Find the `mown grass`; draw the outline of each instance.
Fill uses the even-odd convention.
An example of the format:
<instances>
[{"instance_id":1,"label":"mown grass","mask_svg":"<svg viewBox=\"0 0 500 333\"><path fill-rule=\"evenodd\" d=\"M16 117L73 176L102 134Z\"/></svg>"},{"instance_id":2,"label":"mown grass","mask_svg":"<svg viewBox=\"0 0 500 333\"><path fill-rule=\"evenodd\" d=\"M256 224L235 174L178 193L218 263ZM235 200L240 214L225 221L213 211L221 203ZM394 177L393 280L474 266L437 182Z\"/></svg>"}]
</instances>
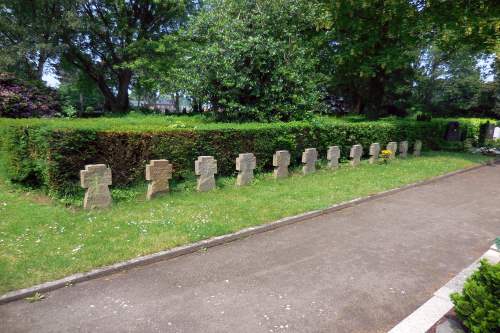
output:
<instances>
[{"instance_id":1,"label":"mown grass","mask_svg":"<svg viewBox=\"0 0 500 333\"><path fill-rule=\"evenodd\" d=\"M336 171L322 169L313 175L303 176L296 170L291 178L277 181L268 174L258 175L250 186L238 188L234 186L234 178L218 178L218 190L207 193L194 192L194 180L174 185L171 193L145 202L145 184L128 190L114 190L113 195L116 200L112 208L100 211L85 211L77 207L68 207L47 198L37 192L27 192L0 178L0 293L32 285L119 261L219 235L308 211L327 207L333 204L422 180L456 170L473 166L485 161L485 157L459 153L429 152L422 157L394 161L387 165L370 165L365 162L358 168L343 167Z\"/></svg>"}]
</instances>

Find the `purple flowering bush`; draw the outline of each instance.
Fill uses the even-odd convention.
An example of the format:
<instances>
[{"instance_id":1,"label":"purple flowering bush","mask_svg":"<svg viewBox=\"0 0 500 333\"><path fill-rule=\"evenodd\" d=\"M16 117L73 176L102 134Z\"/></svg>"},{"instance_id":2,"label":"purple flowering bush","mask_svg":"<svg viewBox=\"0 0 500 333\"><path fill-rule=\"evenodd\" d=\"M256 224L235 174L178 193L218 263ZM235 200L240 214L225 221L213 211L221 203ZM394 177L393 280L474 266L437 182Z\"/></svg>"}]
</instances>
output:
<instances>
[{"instance_id":1,"label":"purple flowering bush","mask_svg":"<svg viewBox=\"0 0 500 333\"><path fill-rule=\"evenodd\" d=\"M0 117L18 118L39 117L49 117L58 116L61 111L61 106L58 94L55 90L45 87L41 84L37 84L22 82L13 75L8 73L0 73Z\"/></svg>"}]
</instances>

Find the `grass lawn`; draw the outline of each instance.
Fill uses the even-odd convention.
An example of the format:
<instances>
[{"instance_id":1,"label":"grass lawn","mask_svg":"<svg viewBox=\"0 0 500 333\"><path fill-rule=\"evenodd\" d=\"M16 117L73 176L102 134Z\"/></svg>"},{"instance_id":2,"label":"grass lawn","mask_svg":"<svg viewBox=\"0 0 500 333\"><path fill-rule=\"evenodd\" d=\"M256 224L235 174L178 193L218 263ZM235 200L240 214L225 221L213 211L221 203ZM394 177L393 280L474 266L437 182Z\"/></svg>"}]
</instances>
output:
<instances>
[{"instance_id":1,"label":"grass lawn","mask_svg":"<svg viewBox=\"0 0 500 333\"><path fill-rule=\"evenodd\" d=\"M278 181L272 179L270 174L258 175L252 185L240 188L234 186L235 178L218 178L218 190L207 193L198 193L193 190L195 186L194 180L174 185L171 193L159 197L151 201L144 201L146 189L145 185L126 190L114 190L115 205L111 208L101 211L84 211L78 207L66 207L60 203L54 202L37 192L28 192L17 187L0 178L0 293L32 285L119 261L219 235L304 212L327 207L333 204L422 180L456 170L473 166L485 161L485 157L460 153L430 152L419 158L409 158L405 160L396 160L387 165L369 165L366 161L358 168L343 167L336 171L322 169L313 175L302 176L296 170L291 178Z\"/></svg>"}]
</instances>

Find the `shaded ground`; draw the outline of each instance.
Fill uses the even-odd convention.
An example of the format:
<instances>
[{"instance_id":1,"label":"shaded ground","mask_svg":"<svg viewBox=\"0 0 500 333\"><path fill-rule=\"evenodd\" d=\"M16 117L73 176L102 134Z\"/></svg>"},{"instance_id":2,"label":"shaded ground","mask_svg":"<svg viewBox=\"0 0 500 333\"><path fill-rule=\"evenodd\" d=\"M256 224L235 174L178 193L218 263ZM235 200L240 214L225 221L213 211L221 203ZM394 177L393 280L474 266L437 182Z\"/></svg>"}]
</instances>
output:
<instances>
[{"instance_id":1,"label":"shaded ground","mask_svg":"<svg viewBox=\"0 0 500 333\"><path fill-rule=\"evenodd\" d=\"M44 301L33 303L20 301L0 306L1 331L10 332L34 331L39 332L87 331L112 332L122 331L201 332L385 332L431 297L433 292L482 254L500 233L500 166L487 167L366 203L305 222L289 226L195 254L185 256L51 292Z\"/></svg>"}]
</instances>

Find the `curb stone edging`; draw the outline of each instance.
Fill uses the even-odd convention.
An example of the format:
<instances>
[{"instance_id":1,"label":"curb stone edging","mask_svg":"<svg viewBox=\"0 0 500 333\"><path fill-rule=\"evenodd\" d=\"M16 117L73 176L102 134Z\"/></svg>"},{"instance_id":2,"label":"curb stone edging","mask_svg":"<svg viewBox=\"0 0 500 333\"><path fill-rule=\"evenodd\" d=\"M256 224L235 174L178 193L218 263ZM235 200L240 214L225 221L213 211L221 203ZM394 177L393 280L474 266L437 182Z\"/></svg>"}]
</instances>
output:
<instances>
[{"instance_id":1,"label":"curb stone edging","mask_svg":"<svg viewBox=\"0 0 500 333\"><path fill-rule=\"evenodd\" d=\"M481 257L460 272L443 286L435 292L431 298L391 329L388 333L425 333L435 325L444 316L455 307L454 306L449 296L452 292L458 292L462 291L465 280L477 270L481 259L486 259L491 263L495 264L500 262L500 250L494 243Z\"/></svg>"},{"instance_id":2,"label":"curb stone edging","mask_svg":"<svg viewBox=\"0 0 500 333\"><path fill-rule=\"evenodd\" d=\"M0 296L0 304L3 304L31 296L36 293L48 292L82 282L113 274L119 272L140 266L151 264L156 262L170 259L234 241L240 239L268 231L330 213L358 205L362 203L381 198L412 188L433 183L450 177L482 168L491 164L481 164L476 166L470 167L418 182L363 197L358 198L331 206L324 209L312 211L293 216L280 219L276 221L257 226L246 228L233 233L215 237L190 244L181 246L147 255L141 256L114 264L95 269L87 272L70 275L61 279L51 281L30 287L9 292Z\"/></svg>"}]
</instances>

